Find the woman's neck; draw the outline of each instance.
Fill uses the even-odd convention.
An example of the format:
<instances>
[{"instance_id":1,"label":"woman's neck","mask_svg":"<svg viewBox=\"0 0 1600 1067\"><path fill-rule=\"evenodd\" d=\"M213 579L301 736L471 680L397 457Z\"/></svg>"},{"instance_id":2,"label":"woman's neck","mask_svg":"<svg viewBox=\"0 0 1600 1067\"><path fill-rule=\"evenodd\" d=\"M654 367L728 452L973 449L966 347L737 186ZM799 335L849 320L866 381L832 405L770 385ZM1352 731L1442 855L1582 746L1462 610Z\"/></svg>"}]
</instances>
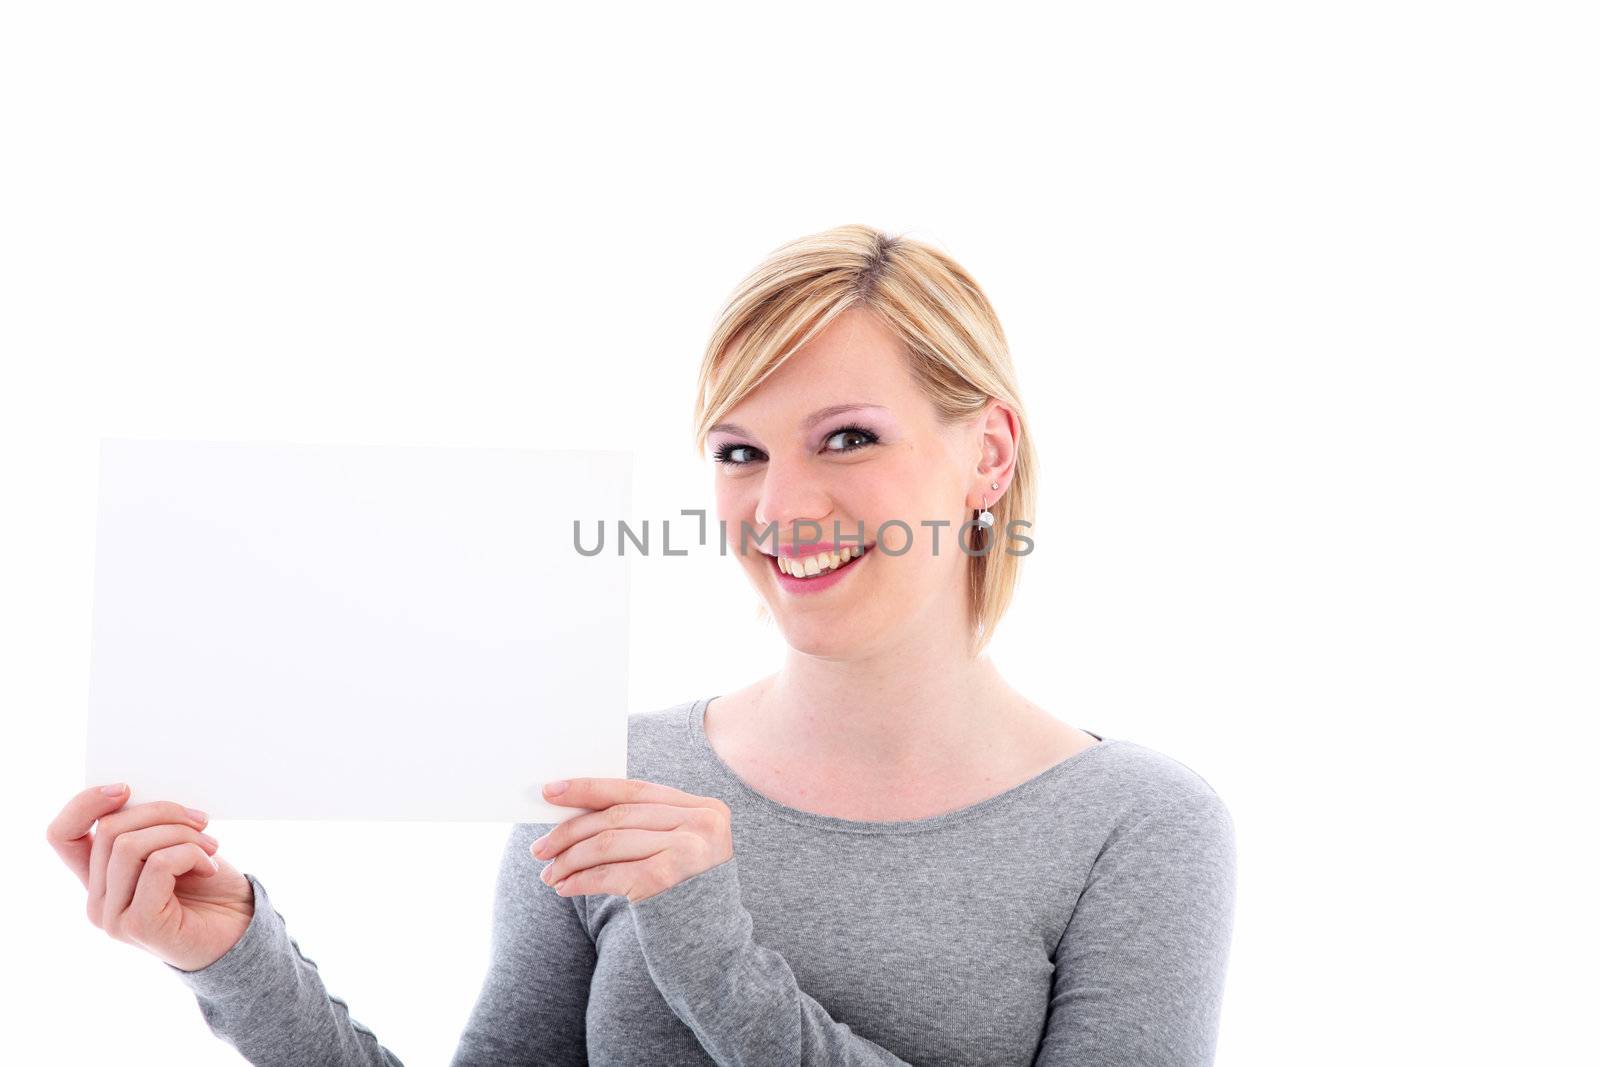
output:
<instances>
[{"instance_id":1,"label":"woman's neck","mask_svg":"<svg viewBox=\"0 0 1600 1067\"><path fill-rule=\"evenodd\" d=\"M870 657L846 661L822 659L791 651L781 670L753 686L748 696L750 723L757 724L767 751L788 752L847 773L858 771L882 776L924 778L931 768L969 764L975 757L1003 745L1041 711L1019 696L1004 680L987 655L971 658L925 655L902 649L887 657Z\"/></svg>"}]
</instances>

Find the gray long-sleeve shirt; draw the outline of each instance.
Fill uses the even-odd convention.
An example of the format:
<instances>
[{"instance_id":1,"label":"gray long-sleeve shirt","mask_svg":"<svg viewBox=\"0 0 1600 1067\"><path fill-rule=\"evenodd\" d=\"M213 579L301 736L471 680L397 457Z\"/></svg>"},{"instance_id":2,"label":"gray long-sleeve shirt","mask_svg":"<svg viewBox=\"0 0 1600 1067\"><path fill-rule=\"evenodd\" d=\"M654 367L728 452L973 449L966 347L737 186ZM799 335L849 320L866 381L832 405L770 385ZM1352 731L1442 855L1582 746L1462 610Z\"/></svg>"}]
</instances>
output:
<instances>
[{"instance_id":1,"label":"gray long-sleeve shirt","mask_svg":"<svg viewBox=\"0 0 1600 1067\"><path fill-rule=\"evenodd\" d=\"M610 1065L1033 1064L1037 1067L1210 1064L1213 1058L1233 922L1236 847L1231 815L1210 784L1184 764L1131 741L1105 738L1013 788L960 810L913 821L851 821L787 807L746 786L709 746L702 723L709 697L629 717L628 776L724 800L733 812L734 857L635 904L622 895L560 896L538 878L545 865L528 848L555 824L516 824L509 835L495 888L491 966L451 1065ZM256 1065L398 1065L402 1063L327 990L253 874L255 912L242 939L215 963L193 973L172 968L194 992L208 1026Z\"/></svg>"}]
</instances>

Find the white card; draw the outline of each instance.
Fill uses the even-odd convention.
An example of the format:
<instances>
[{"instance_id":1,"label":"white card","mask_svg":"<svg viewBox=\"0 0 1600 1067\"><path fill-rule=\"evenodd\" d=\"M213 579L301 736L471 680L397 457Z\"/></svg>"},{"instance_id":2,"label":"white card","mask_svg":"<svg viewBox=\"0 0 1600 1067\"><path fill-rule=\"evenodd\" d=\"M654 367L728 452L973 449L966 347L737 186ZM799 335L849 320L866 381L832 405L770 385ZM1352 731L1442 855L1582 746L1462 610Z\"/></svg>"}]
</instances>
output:
<instances>
[{"instance_id":1,"label":"white card","mask_svg":"<svg viewBox=\"0 0 1600 1067\"><path fill-rule=\"evenodd\" d=\"M580 811L542 800L543 782L571 776L626 777L628 556L618 552L617 523L630 515L633 461L631 452L411 446L353 446L102 439L95 567L87 783L130 782L130 804L171 799L220 819L382 819L556 822ZM587 557L575 546L574 521L587 550L605 530L604 551Z\"/></svg>"}]
</instances>

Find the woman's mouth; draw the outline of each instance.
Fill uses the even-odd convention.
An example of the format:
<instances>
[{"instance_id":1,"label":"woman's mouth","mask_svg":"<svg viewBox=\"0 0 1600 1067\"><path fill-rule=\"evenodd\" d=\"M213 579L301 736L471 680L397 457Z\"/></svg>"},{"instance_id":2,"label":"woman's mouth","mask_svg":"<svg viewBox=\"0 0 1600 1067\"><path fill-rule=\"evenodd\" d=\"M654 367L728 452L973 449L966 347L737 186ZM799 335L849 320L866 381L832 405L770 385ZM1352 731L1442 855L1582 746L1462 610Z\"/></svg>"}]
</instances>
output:
<instances>
[{"instance_id":1,"label":"woman's mouth","mask_svg":"<svg viewBox=\"0 0 1600 1067\"><path fill-rule=\"evenodd\" d=\"M842 545L838 551L817 553L810 556L797 558L773 555L771 565L781 587L795 593L820 592L835 585L849 572L855 569L864 556L871 552L875 545Z\"/></svg>"}]
</instances>

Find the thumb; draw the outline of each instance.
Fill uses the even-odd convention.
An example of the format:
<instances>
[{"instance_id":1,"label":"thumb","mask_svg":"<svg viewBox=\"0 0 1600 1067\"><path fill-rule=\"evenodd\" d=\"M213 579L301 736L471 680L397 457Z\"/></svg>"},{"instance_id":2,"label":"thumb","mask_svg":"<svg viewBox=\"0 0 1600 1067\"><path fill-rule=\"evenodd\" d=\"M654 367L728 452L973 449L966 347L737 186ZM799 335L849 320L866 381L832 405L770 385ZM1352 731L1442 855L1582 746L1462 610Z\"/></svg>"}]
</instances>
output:
<instances>
[{"instance_id":1,"label":"thumb","mask_svg":"<svg viewBox=\"0 0 1600 1067\"><path fill-rule=\"evenodd\" d=\"M91 830L96 821L122 808L131 795L125 782L104 786L91 786L75 795L48 826L46 836L52 847L83 884L88 888L90 856L93 844Z\"/></svg>"}]
</instances>

